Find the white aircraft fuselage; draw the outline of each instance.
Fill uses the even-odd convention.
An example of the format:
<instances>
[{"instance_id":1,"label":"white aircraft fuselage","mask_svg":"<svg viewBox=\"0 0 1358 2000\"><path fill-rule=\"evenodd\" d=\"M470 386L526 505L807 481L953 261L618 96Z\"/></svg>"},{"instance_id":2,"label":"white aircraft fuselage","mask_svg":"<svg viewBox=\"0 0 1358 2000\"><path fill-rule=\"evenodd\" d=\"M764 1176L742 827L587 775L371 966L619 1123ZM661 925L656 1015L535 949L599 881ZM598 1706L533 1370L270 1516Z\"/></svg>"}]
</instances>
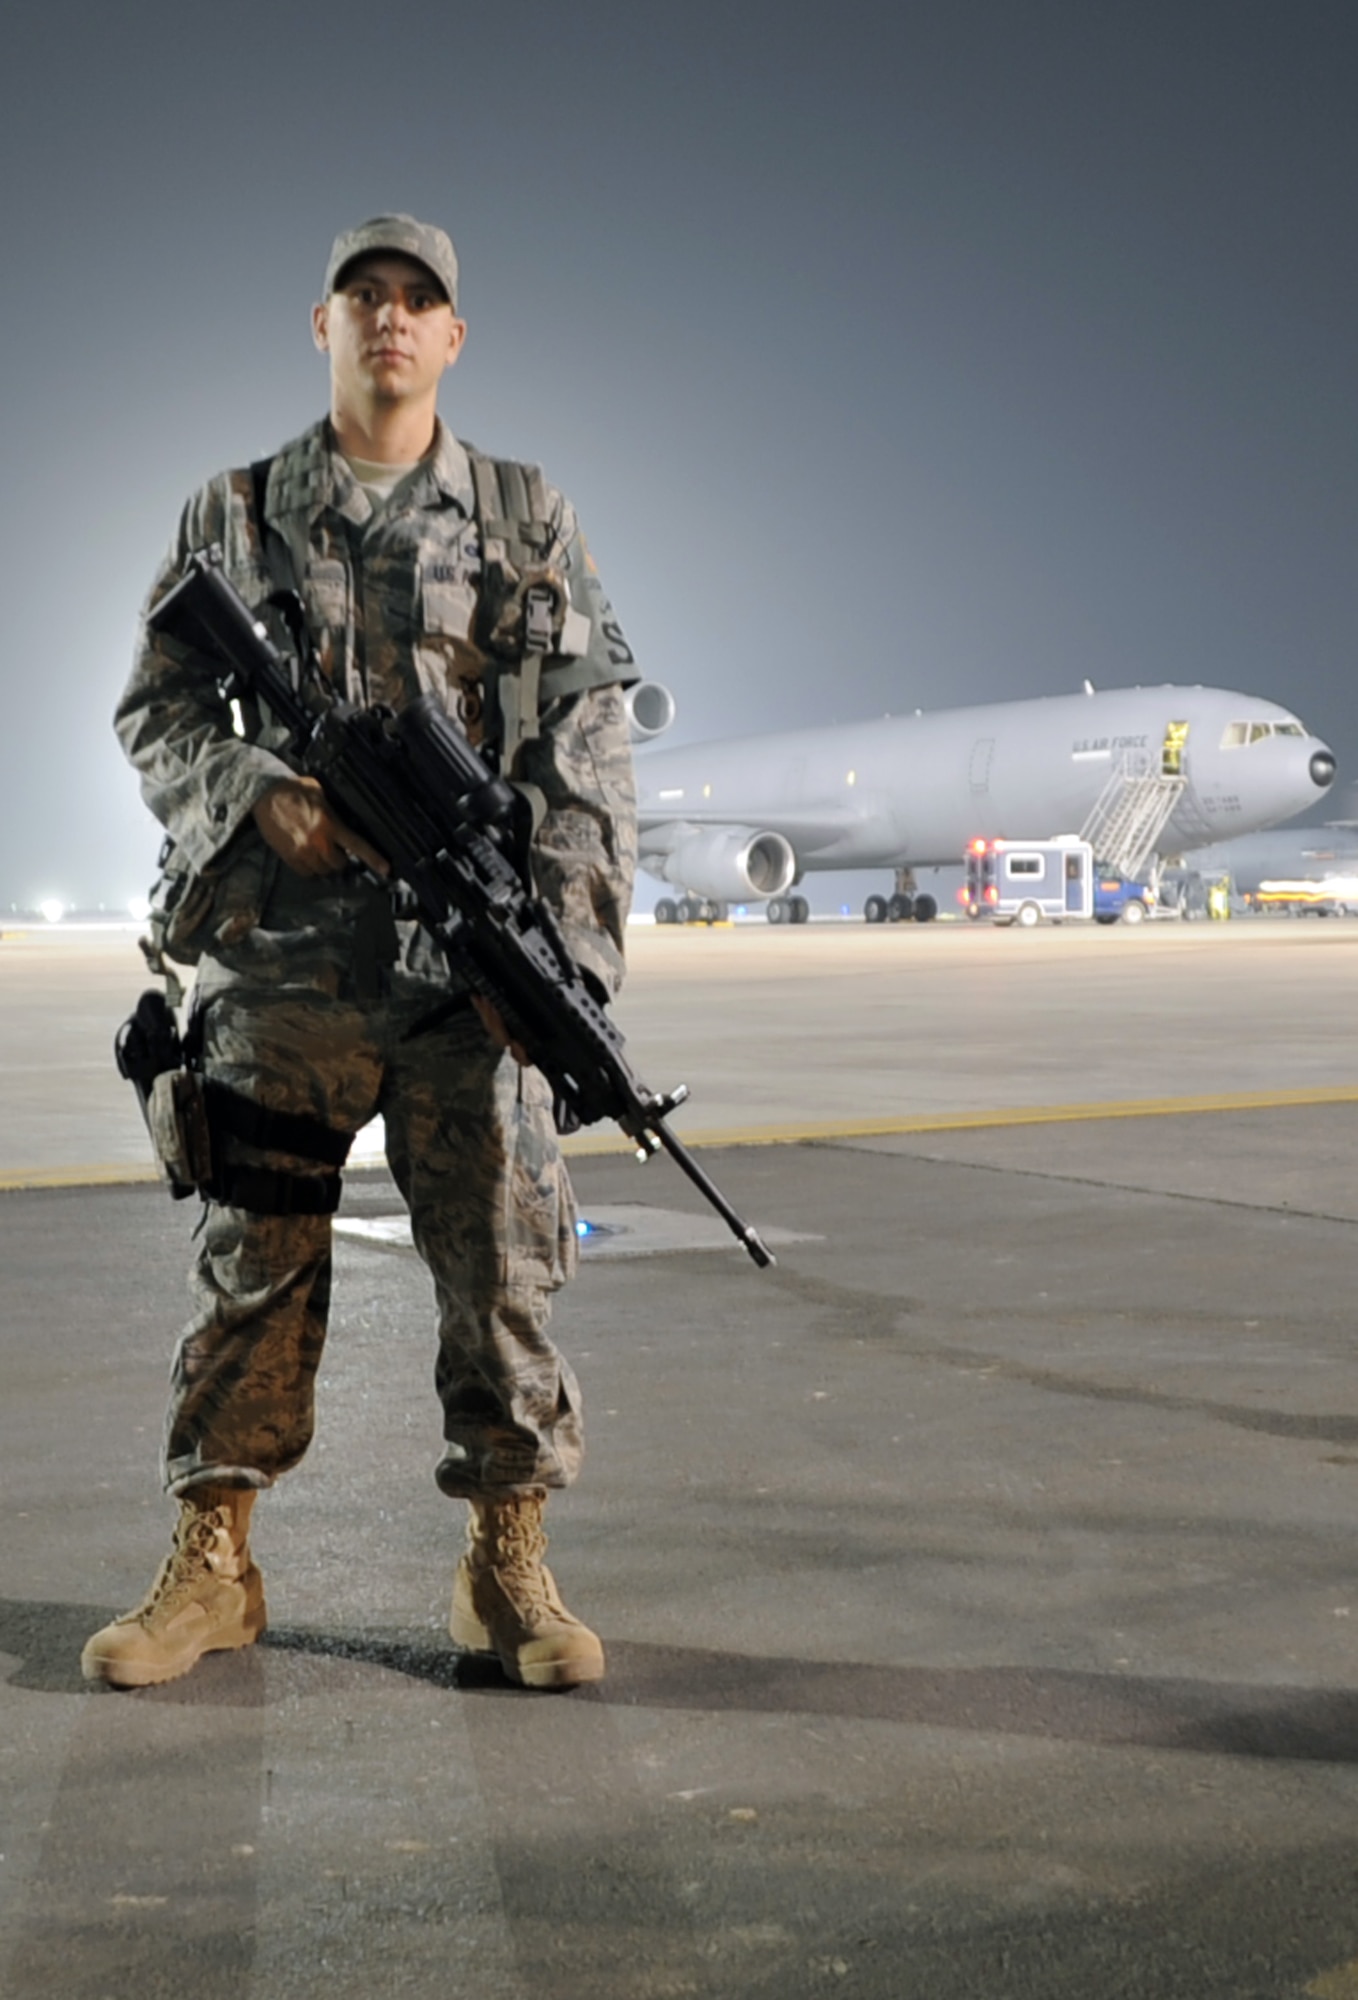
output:
<instances>
[{"instance_id":1,"label":"white aircraft fuselage","mask_svg":"<svg viewBox=\"0 0 1358 2000\"><path fill-rule=\"evenodd\" d=\"M1184 786L1158 845L1165 856L1289 819L1316 802L1335 777L1335 760L1325 744L1278 704L1229 690L1166 685L1022 700L641 751L637 758L642 868L698 894L742 899L781 894L789 879L772 862L791 848L797 872L955 865L972 838L1034 838L1079 830L1117 769L1127 762L1157 763L1170 732L1177 733ZM762 856L749 842L781 836Z\"/></svg>"}]
</instances>

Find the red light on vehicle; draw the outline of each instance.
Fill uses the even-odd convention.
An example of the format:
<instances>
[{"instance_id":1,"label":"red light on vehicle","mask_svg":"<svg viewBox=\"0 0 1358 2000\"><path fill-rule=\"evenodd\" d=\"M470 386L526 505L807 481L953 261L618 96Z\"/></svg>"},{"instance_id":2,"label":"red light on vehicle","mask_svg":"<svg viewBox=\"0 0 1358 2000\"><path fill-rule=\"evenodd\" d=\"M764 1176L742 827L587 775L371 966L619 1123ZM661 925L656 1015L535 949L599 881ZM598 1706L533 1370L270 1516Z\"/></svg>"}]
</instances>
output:
<instances>
[{"instance_id":1,"label":"red light on vehicle","mask_svg":"<svg viewBox=\"0 0 1358 2000\"><path fill-rule=\"evenodd\" d=\"M971 852L980 855L985 853L987 844L984 839L978 838L971 843Z\"/></svg>"},{"instance_id":2,"label":"red light on vehicle","mask_svg":"<svg viewBox=\"0 0 1358 2000\"><path fill-rule=\"evenodd\" d=\"M958 888L956 892L956 899L960 906L965 907L969 907L971 900L969 892L965 886Z\"/></svg>"},{"instance_id":3,"label":"red light on vehicle","mask_svg":"<svg viewBox=\"0 0 1358 2000\"><path fill-rule=\"evenodd\" d=\"M993 884L989 884L984 891L986 901L992 903L996 902L998 898L998 894L997 887Z\"/></svg>"}]
</instances>

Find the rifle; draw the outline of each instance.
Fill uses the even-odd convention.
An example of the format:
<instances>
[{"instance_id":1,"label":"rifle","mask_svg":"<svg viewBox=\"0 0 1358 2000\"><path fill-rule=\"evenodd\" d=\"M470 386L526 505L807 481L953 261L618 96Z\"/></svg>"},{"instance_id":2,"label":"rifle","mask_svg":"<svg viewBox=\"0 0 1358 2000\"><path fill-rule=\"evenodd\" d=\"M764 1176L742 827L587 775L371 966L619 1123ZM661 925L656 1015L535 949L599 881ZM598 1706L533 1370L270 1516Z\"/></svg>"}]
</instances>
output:
<instances>
[{"instance_id":1,"label":"rifle","mask_svg":"<svg viewBox=\"0 0 1358 2000\"><path fill-rule=\"evenodd\" d=\"M150 629L223 662L222 697L248 693L262 700L288 735L288 749L299 770L318 779L333 809L384 857L453 971L495 1006L511 1036L550 1083L558 1103L580 1125L610 1118L632 1139L643 1162L662 1147L720 1215L758 1267L776 1261L753 1227L745 1223L665 1122L689 1094L683 1084L664 1095L651 1092L632 1071L598 983L573 960L552 911L527 888L521 795L490 769L429 693L397 712L385 707L359 708L339 698L320 672L296 592L278 592L268 601L282 612L297 648L298 686L266 628L226 575L219 549L192 554L185 574L150 614Z\"/></svg>"}]
</instances>

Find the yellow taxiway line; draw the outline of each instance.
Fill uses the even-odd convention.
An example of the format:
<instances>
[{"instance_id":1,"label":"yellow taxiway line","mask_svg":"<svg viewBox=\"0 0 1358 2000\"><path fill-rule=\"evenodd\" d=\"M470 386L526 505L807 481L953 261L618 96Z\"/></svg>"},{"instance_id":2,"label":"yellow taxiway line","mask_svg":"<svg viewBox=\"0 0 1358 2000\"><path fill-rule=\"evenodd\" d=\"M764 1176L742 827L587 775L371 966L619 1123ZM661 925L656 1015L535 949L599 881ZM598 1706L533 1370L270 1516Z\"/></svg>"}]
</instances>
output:
<instances>
[{"instance_id":1,"label":"yellow taxiway line","mask_svg":"<svg viewBox=\"0 0 1358 2000\"><path fill-rule=\"evenodd\" d=\"M689 1148L775 1145L1033 1125L1159 1116L1173 1116L1350 1103L1358 1103L1358 1086L1331 1086L1303 1089L987 1109L944 1114L687 1130L680 1134ZM631 1141L615 1131L565 1140L563 1150L574 1156L633 1151Z\"/></svg>"},{"instance_id":2,"label":"yellow taxiway line","mask_svg":"<svg viewBox=\"0 0 1358 2000\"><path fill-rule=\"evenodd\" d=\"M822 1121L684 1130L680 1135L689 1148L751 1147L1146 1117L1182 1116L1358 1103L1358 1086L1334 1086L1275 1091L1123 1100L1059 1105L995 1108L926 1116ZM129 1184L160 1181L156 1169L123 1164L0 1170L0 1191ZM622 1132L576 1135L563 1141L563 1151L572 1158L630 1153L635 1148ZM354 1161L351 1172L382 1164L379 1156Z\"/></svg>"}]
</instances>

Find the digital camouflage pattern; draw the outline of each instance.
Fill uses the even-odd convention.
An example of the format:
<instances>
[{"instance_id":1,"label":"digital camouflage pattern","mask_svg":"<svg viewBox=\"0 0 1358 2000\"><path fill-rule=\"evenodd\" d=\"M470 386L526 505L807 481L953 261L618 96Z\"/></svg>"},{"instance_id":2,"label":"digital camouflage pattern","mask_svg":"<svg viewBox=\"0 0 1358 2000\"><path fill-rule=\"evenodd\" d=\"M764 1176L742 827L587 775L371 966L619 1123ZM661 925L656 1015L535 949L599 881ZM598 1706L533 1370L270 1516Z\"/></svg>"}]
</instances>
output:
<instances>
[{"instance_id":1,"label":"digital camouflage pattern","mask_svg":"<svg viewBox=\"0 0 1358 2000\"><path fill-rule=\"evenodd\" d=\"M411 1035L451 994L443 958L415 923L393 923L385 894L346 877L302 878L285 868L254 829L252 806L289 771L268 716L246 714L239 734L207 660L147 632L114 722L150 807L173 837L174 954L201 961L194 1002L203 1012L205 1071L260 1102L352 1131L380 1112L386 1121L388 1162L411 1211L414 1241L434 1277L439 1316L438 1385L447 1448L436 1477L449 1494L570 1482L582 1452L578 1385L546 1334L551 1294L575 1269L574 1208L543 1078L496 1051L468 1005ZM265 517L286 543L325 674L350 701L401 706L430 691L475 739L483 729L486 662L475 642L480 558L467 450L440 425L434 450L376 511L321 423L282 451L270 465ZM324 1340L331 1281L329 1217L260 1215L211 1204L192 1278L195 1310L175 1357L166 1449L166 1485L178 1492L217 1481L264 1486L299 1460L311 1437L313 1384ZM568 502L548 489L557 543L550 556L589 622L588 647L547 690L538 735L522 745L513 775L539 795L532 860L536 888L557 914L575 957L613 993L620 981L636 844L631 750L620 686L635 677L632 656L603 594ZM190 501L146 608L167 593L193 551L216 542L241 595L258 608L278 585L256 523L249 472L223 473ZM315 1164L231 1142L238 1161L306 1173Z\"/></svg>"},{"instance_id":2,"label":"digital camouflage pattern","mask_svg":"<svg viewBox=\"0 0 1358 2000\"><path fill-rule=\"evenodd\" d=\"M583 1452L576 1378L546 1335L550 1296L576 1269L575 1207L553 1130L549 1092L540 1074L498 1054L469 1008L411 1036L431 1000L427 989L365 1004L296 986L254 981L209 962L200 974L194 1004L202 1008L207 1073L271 1106L353 1131L379 1113L385 1118L387 1160L411 1214L413 1238L436 1284L439 1346L435 1378L444 1413L445 1456L436 1476L449 1494L531 1484L562 1486L575 1476ZM314 1379L321 1360L331 1285L330 1218L263 1216L212 1203L191 1280L195 1311L175 1357L166 1444L167 1484L175 1493L216 1480L265 1485L297 1463L312 1437ZM231 1157L243 1163L315 1170L313 1162L231 1141Z\"/></svg>"}]
</instances>

